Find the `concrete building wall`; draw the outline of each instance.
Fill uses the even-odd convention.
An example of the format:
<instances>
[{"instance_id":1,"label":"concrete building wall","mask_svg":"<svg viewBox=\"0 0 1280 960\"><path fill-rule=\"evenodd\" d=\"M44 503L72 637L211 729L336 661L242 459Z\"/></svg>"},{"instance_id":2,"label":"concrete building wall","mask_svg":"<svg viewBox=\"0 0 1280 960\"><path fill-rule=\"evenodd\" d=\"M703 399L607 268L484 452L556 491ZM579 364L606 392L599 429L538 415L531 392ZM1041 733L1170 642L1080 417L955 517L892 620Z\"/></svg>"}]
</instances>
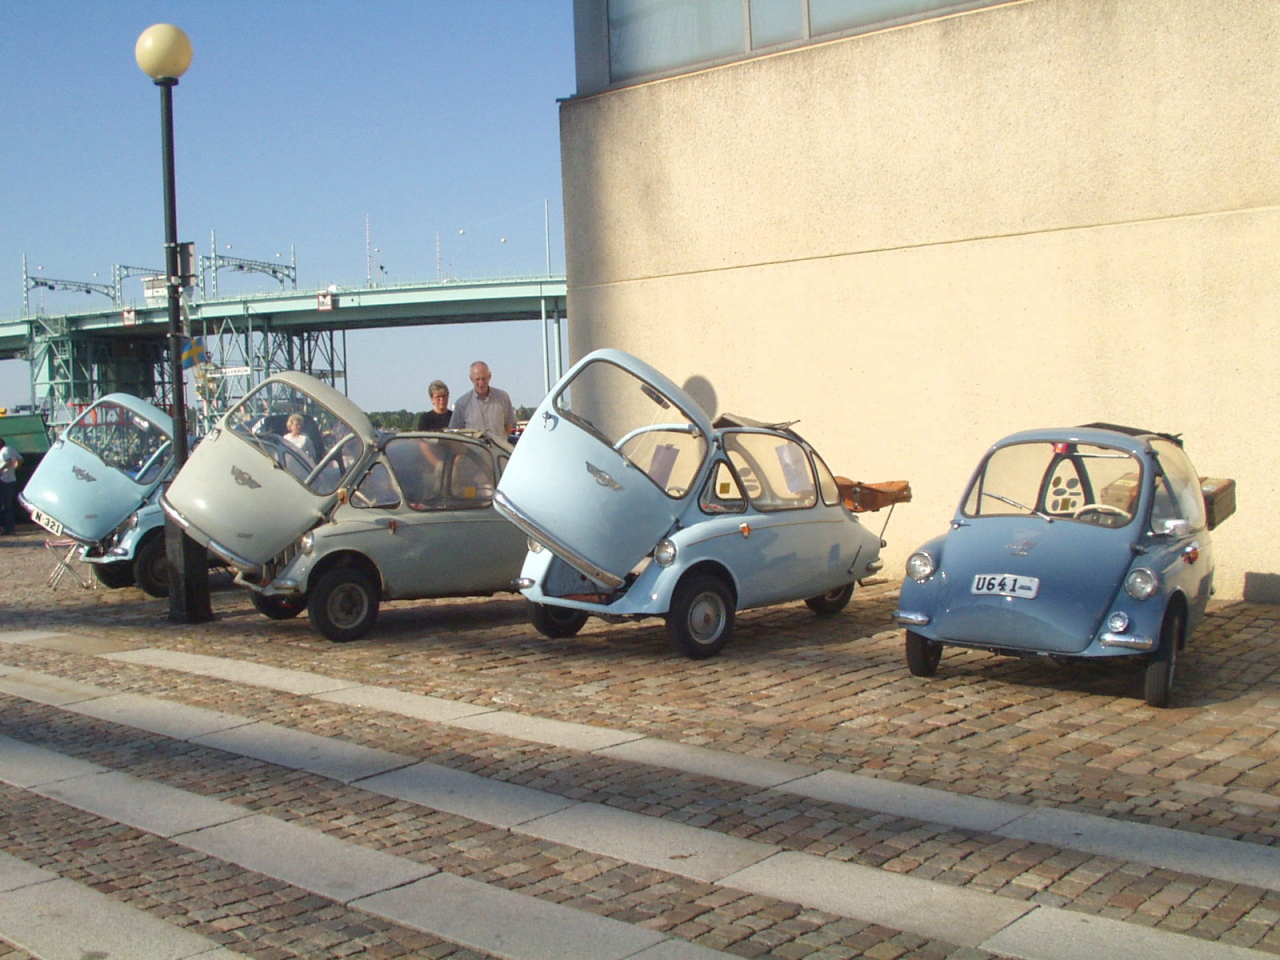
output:
<instances>
[{"instance_id":1,"label":"concrete building wall","mask_svg":"<svg viewBox=\"0 0 1280 960\"><path fill-rule=\"evenodd\" d=\"M1280 420L1280 332L1280 4L1272 0L1024 0L570 100L561 107L571 354L609 345L632 351L700 391L709 406L762 419L793 419L838 472L863 480L911 479L916 500L897 509L887 533L890 574L920 541L945 528L978 457L997 438L1017 429L1105 420L1182 433L1198 469L1239 483L1239 513L1216 532L1219 596L1280 600L1280 458L1273 435Z\"/></svg>"}]
</instances>

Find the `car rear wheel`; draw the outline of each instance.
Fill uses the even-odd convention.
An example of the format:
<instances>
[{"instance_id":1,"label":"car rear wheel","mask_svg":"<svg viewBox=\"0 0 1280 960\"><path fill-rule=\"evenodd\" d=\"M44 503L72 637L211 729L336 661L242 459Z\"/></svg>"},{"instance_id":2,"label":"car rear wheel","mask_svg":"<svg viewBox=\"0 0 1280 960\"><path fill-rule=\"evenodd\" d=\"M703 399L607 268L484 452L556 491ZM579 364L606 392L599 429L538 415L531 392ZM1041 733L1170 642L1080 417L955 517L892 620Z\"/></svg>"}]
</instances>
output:
<instances>
[{"instance_id":1,"label":"car rear wheel","mask_svg":"<svg viewBox=\"0 0 1280 960\"><path fill-rule=\"evenodd\" d=\"M117 589L134 585L135 579L132 564L126 561L92 565L97 582L110 589Z\"/></svg>"},{"instance_id":2,"label":"car rear wheel","mask_svg":"<svg viewBox=\"0 0 1280 960\"><path fill-rule=\"evenodd\" d=\"M145 592L153 597L165 597L169 596L168 563L164 533L162 528L146 538L137 549L133 567L137 585Z\"/></svg>"},{"instance_id":3,"label":"car rear wheel","mask_svg":"<svg viewBox=\"0 0 1280 960\"><path fill-rule=\"evenodd\" d=\"M1150 706L1158 708L1166 707L1170 700L1175 673L1178 647L1182 644L1185 627L1185 616L1180 610L1171 610L1166 613L1162 626L1159 647L1148 655L1144 671L1144 700Z\"/></svg>"},{"instance_id":4,"label":"car rear wheel","mask_svg":"<svg viewBox=\"0 0 1280 960\"><path fill-rule=\"evenodd\" d=\"M262 615L274 620L286 620L295 618L306 608L307 604L304 597L267 596L256 592L251 592L251 599L254 606Z\"/></svg>"},{"instance_id":5,"label":"car rear wheel","mask_svg":"<svg viewBox=\"0 0 1280 960\"><path fill-rule=\"evenodd\" d=\"M830 616L840 612L846 607L850 600L854 591L855 584L851 582L843 586L836 588L821 595L804 600L806 604L818 616Z\"/></svg>"},{"instance_id":6,"label":"car rear wheel","mask_svg":"<svg viewBox=\"0 0 1280 960\"><path fill-rule=\"evenodd\" d=\"M935 675L941 659L943 643L930 640L912 631L907 630L905 645L907 663L911 674L920 677L931 677Z\"/></svg>"},{"instance_id":7,"label":"car rear wheel","mask_svg":"<svg viewBox=\"0 0 1280 960\"><path fill-rule=\"evenodd\" d=\"M720 577L705 574L686 577L676 588L666 620L668 636L684 655L692 659L704 659L718 654L731 639L734 621L734 603L731 591Z\"/></svg>"},{"instance_id":8,"label":"car rear wheel","mask_svg":"<svg viewBox=\"0 0 1280 960\"><path fill-rule=\"evenodd\" d=\"M344 565L332 569L322 576L311 591L307 605L308 615L313 627L330 640L336 642L350 642L358 639L368 632L376 620L380 598L372 580L368 575L356 567Z\"/></svg>"},{"instance_id":9,"label":"car rear wheel","mask_svg":"<svg viewBox=\"0 0 1280 960\"><path fill-rule=\"evenodd\" d=\"M530 617L532 625L545 637L553 639L567 638L575 636L585 624L589 616L585 611L530 602Z\"/></svg>"}]
</instances>

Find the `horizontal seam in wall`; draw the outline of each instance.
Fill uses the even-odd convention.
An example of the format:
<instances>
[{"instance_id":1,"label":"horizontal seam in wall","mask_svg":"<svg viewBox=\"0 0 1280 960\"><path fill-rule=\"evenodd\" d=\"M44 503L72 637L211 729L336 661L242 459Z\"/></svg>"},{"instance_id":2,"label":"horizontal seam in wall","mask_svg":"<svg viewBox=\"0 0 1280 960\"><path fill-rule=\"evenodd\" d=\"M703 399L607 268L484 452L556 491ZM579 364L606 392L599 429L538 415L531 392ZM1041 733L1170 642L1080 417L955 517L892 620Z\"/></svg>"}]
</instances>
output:
<instances>
[{"instance_id":1,"label":"horizontal seam in wall","mask_svg":"<svg viewBox=\"0 0 1280 960\"><path fill-rule=\"evenodd\" d=\"M589 284L570 284L570 290L585 290L662 279L672 279L791 264L833 260L881 254L1013 239L1164 223L1280 211L1280 204L1259 207L1235 208L1168 216L1086 224L996 234L976 235L958 238L823 254L812 256L746 263L638 277L629 277Z\"/></svg>"}]
</instances>

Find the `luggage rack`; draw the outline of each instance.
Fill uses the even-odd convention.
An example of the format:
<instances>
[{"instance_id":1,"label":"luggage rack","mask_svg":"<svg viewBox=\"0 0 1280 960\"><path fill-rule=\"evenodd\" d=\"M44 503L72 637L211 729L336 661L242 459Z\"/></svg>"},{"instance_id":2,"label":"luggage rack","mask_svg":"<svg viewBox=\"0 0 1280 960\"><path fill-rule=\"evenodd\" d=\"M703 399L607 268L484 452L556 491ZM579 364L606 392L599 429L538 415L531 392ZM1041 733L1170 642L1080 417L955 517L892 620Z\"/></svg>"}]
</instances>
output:
<instances>
[{"instance_id":1,"label":"luggage rack","mask_svg":"<svg viewBox=\"0 0 1280 960\"><path fill-rule=\"evenodd\" d=\"M69 538L51 538L44 541L45 547L55 557L55 565L48 578L47 582L50 589L55 589L68 572L84 590L96 588L96 578L83 576L71 564L81 544Z\"/></svg>"}]
</instances>

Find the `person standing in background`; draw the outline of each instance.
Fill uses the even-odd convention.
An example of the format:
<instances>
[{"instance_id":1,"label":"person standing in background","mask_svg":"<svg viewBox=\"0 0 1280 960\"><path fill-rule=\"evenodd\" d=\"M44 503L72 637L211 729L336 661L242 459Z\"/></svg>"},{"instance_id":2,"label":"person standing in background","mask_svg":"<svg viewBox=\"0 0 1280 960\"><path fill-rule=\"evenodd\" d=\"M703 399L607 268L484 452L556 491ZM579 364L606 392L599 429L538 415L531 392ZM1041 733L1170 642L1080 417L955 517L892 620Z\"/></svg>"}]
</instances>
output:
<instances>
[{"instance_id":1,"label":"person standing in background","mask_svg":"<svg viewBox=\"0 0 1280 960\"><path fill-rule=\"evenodd\" d=\"M482 361L475 361L470 368L470 379L474 388L461 397L455 405L450 425L456 429L469 429L482 430L506 442L516 425L516 417L509 395L504 391L491 386L491 373L487 364Z\"/></svg>"},{"instance_id":2,"label":"person standing in background","mask_svg":"<svg viewBox=\"0 0 1280 960\"><path fill-rule=\"evenodd\" d=\"M449 390L446 384L439 380L435 380L429 386L428 391L432 409L420 415L417 425L417 431L435 431L447 429L451 424L451 413L448 406L449 396Z\"/></svg>"},{"instance_id":3,"label":"person standing in background","mask_svg":"<svg viewBox=\"0 0 1280 960\"><path fill-rule=\"evenodd\" d=\"M7 445L2 437L0 437L0 525L3 535L11 535L15 533L16 518L17 484L16 470L23 460L20 454Z\"/></svg>"}]
</instances>

